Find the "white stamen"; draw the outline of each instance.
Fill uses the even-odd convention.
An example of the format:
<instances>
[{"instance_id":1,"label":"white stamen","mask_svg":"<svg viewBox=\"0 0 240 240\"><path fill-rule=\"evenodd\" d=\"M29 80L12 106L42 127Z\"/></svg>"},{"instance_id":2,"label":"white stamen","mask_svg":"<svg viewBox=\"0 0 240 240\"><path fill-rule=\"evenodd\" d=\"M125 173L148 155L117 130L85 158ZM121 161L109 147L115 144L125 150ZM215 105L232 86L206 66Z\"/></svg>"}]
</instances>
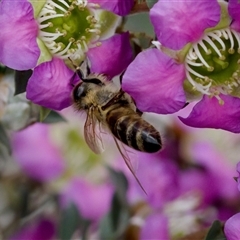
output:
<instances>
[{"instance_id":1,"label":"white stamen","mask_svg":"<svg viewBox=\"0 0 240 240\"><path fill-rule=\"evenodd\" d=\"M238 48L240 48L240 34L235 31L236 30L231 30L236 39L238 43Z\"/></svg>"},{"instance_id":2,"label":"white stamen","mask_svg":"<svg viewBox=\"0 0 240 240\"><path fill-rule=\"evenodd\" d=\"M228 40L228 34L224 31L226 30L221 30L221 32L225 39Z\"/></svg>"},{"instance_id":3,"label":"white stamen","mask_svg":"<svg viewBox=\"0 0 240 240\"><path fill-rule=\"evenodd\" d=\"M56 11L53 9L49 9L43 8L39 15L40 16L49 15L47 16L54 14L56 14Z\"/></svg>"},{"instance_id":4,"label":"white stamen","mask_svg":"<svg viewBox=\"0 0 240 240\"><path fill-rule=\"evenodd\" d=\"M66 12L68 11L61 6L52 1L51 4L57 8L65 13Z\"/></svg>"},{"instance_id":5,"label":"white stamen","mask_svg":"<svg viewBox=\"0 0 240 240\"><path fill-rule=\"evenodd\" d=\"M90 28L86 29L86 32L97 33L95 34L100 35L100 33L101 33L99 29L88 29Z\"/></svg>"},{"instance_id":6,"label":"white stamen","mask_svg":"<svg viewBox=\"0 0 240 240\"><path fill-rule=\"evenodd\" d=\"M203 64L201 63L194 62L192 61L188 58L187 59L187 63L193 66L203 66Z\"/></svg>"},{"instance_id":7,"label":"white stamen","mask_svg":"<svg viewBox=\"0 0 240 240\"><path fill-rule=\"evenodd\" d=\"M186 75L188 80L193 86L196 90L204 94L209 95L211 94L203 88L203 86L195 82L190 75L188 71L186 71Z\"/></svg>"},{"instance_id":8,"label":"white stamen","mask_svg":"<svg viewBox=\"0 0 240 240\"><path fill-rule=\"evenodd\" d=\"M70 7L68 3L64 0L57 0L66 6L68 9Z\"/></svg>"},{"instance_id":9,"label":"white stamen","mask_svg":"<svg viewBox=\"0 0 240 240\"><path fill-rule=\"evenodd\" d=\"M215 30L214 34L215 32L215 36L216 35L219 37L223 36L222 35L221 31L219 30Z\"/></svg>"},{"instance_id":10,"label":"white stamen","mask_svg":"<svg viewBox=\"0 0 240 240\"><path fill-rule=\"evenodd\" d=\"M56 44L54 41L50 43L46 42L45 41L45 45L49 48L53 48Z\"/></svg>"},{"instance_id":11,"label":"white stamen","mask_svg":"<svg viewBox=\"0 0 240 240\"><path fill-rule=\"evenodd\" d=\"M40 24L39 27L41 29L49 27L51 24L52 23L48 23L46 24Z\"/></svg>"},{"instance_id":12,"label":"white stamen","mask_svg":"<svg viewBox=\"0 0 240 240\"><path fill-rule=\"evenodd\" d=\"M57 48L51 48L51 53L54 54L58 52L60 49L61 51L62 46L60 45L59 44Z\"/></svg>"},{"instance_id":13,"label":"white stamen","mask_svg":"<svg viewBox=\"0 0 240 240\"><path fill-rule=\"evenodd\" d=\"M218 41L222 47L223 51L227 50L226 49L226 47L224 43L220 37L218 36L216 35L218 34L212 33L208 33L208 35L212 37Z\"/></svg>"},{"instance_id":14,"label":"white stamen","mask_svg":"<svg viewBox=\"0 0 240 240\"><path fill-rule=\"evenodd\" d=\"M222 55L218 48L217 47L213 42L208 36L205 36L204 39L205 40L207 41L219 56L220 57L222 57Z\"/></svg>"},{"instance_id":15,"label":"white stamen","mask_svg":"<svg viewBox=\"0 0 240 240\"><path fill-rule=\"evenodd\" d=\"M151 43L159 50L161 50L161 43L158 41L152 41Z\"/></svg>"},{"instance_id":16,"label":"white stamen","mask_svg":"<svg viewBox=\"0 0 240 240\"><path fill-rule=\"evenodd\" d=\"M78 0L76 1L77 5L81 6L86 7L88 3L87 0Z\"/></svg>"},{"instance_id":17,"label":"white stamen","mask_svg":"<svg viewBox=\"0 0 240 240\"><path fill-rule=\"evenodd\" d=\"M40 31L39 35L42 37L51 37L49 38L54 37L54 38L57 37L57 39L60 35L61 36L65 34L59 32L57 33L52 33L48 32Z\"/></svg>"},{"instance_id":18,"label":"white stamen","mask_svg":"<svg viewBox=\"0 0 240 240\"><path fill-rule=\"evenodd\" d=\"M203 57L202 56L199 50L197 45L196 45L192 47L194 48L192 49L194 49L197 56L204 65L208 68L210 68L210 67Z\"/></svg>"},{"instance_id":19,"label":"white stamen","mask_svg":"<svg viewBox=\"0 0 240 240\"><path fill-rule=\"evenodd\" d=\"M57 53L56 55L59 56L61 56L65 54L69 49L72 43L73 42L69 42L69 43L66 48L62 51Z\"/></svg>"},{"instance_id":20,"label":"white stamen","mask_svg":"<svg viewBox=\"0 0 240 240\"><path fill-rule=\"evenodd\" d=\"M42 31L41 30L39 35L42 39L42 40L46 42L50 42L54 41L58 38L64 34L60 34L60 32L58 36L57 32L55 35L51 36L43 36L41 35Z\"/></svg>"},{"instance_id":21,"label":"white stamen","mask_svg":"<svg viewBox=\"0 0 240 240\"><path fill-rule=\"evenodd\" d=\"M197 60L198 58L195 52L194 53L192 48L190 49L188 54L192 61L193 60Z\"/></svg>"},{"instance_id":22,"label":"white stamen","mask_svg":"<svg viewBox=\"0 0 240 240\"><path fill-rule=\"evenodd\" d=\"M194 75L200 78L204 79L204 76L198 73L191 68L187 65L186 66L187 70L193 74Z\"/></svg>"},{"instance_id":23,"label":"white stamen","mask_svg":"<svg viewBox=\"0 0 240 240\"><path fill-rule=\"evenodd\" d=\"M233 49L234 45L234 41L230 30L228 29L225 30L229 37L229 38L231 45L231 49Z\"/></svg>"},{"instance_id":24,"label":"white stamen","mask_svg":"<svg viewBox=\"0 0 240 240\"><path fill-rule=\"evenodd\" d=\"M203 49L207 54L209 51L206 46L203 42L204 41L200 41L199 44Z\"/></svg>"},{"instance_id":25,"label":"white stamen","mask_svg":"<svg viewBox=\"0 0 240 240\"><path fill-rule=\"evenodd\" d=\"M51 10L52 10L56 9L48 3L46 4L45 4L44 8Z\"/></svg>"},{"instance_id":26,"label":"white stamen","mask_svg":"<svg viewBox=\"0 0 240 240\"><path fill-rule=\"evenodd\" d=\"M99 24L94 24L95 28L100 29L101 27L101 25Z\"/></svg>"},{"instance_id":27,"label":"white stamen","mask_svg":"<svg viewBox=\"0 0 240 240\"><path fill-rule=\"evenodd\" d=\"M223 105L224 103L224 101L218 96L220 95L214 95L218 100L220 105Z\"/></svg>"},{"instance_id":28,"label":"white stamen","mask_svg":"<svg viewBox=\"0 0 240 240\"><path fill-rule=\"evenodd\" d=\"M82 48L81 44L78 43L77 45L78 49L75 51L78 51L78 53L81 52L81 56L84 52Z\"/></svg>"},{"instance_id":29,"label":"white stamen","mask_svg":"<svg viewBox=\"0 0 240 240\"><path fill-rule=\"evenodd\" d=\"M37 20L39 20L39 23L41 23L45 21L53 18L62 17L65 15L63 14L54 14L56 15L52 15L41 17Z\"/></svg>"},{"instance_id":30,"label":"white stamen","mask_svg":"<svg viewBox=\"0 0 240 240\"><path fill-rule=\"evenodd\" d=\"M71 57L71 59L76 60L80 58L82 58L82 57L84 54L81 49L77 49L74 53L68 55L72 56Z\"/></svg>"},{"instance_id":31,"label":"white stamen","mask_svg":"<svg viewBox=\"0 0 240 240\"><path fill-rule=\"evenodd\" d=\"M85 41L83 39L82 44L83 42L84 51L87 52L89 48L88 47Z\"/></svg>"}]
</instances>

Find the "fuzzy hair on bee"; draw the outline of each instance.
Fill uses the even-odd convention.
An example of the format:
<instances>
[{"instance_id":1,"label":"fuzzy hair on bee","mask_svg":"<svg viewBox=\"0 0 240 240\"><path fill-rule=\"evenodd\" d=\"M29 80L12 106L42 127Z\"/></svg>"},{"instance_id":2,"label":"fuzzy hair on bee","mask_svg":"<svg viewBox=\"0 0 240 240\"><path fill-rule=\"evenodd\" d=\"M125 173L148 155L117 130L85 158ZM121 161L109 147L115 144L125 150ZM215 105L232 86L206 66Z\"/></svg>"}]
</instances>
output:
<instances>
[{"instance_id":1,"label":"fuzzy hair on bee","mask_svg":"<svg viewBox=\"0 0 240 240\"><path fill-rule=\"evenodd\" d=\"M103 149L103 145L101 137L97 132L97 127L101 126L108 130L108 132L112 135L119 150L128 167L135 177L142 188L144 190L135 174L130 160L119 141L133 149L143 152L153 153L158 151L162 148L162 144L160 134L153 126L142 118L131 96L115 85L113 81L109 81L105 75L96 73L90 73L89 67L87 70L87 74L84 78L81 68L77 67L76 71L80 79L80 80L74 87L72 93L72 99L74 108L78 111L85 111L87 115L86 121L84 127L84 136L87 143L91 150L96 153L101 153Z\"/></svg>"}]
</instances>

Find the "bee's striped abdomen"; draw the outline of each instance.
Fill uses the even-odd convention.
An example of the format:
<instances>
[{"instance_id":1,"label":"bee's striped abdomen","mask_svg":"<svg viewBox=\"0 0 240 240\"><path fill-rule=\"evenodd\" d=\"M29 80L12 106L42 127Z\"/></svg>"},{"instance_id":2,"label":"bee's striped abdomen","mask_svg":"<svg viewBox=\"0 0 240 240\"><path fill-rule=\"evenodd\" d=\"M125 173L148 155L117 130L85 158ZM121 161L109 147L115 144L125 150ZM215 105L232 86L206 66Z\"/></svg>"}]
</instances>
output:
<instances>
[{"instance_id":1,"label":"bee's striped abdomen","mask_svg":"<svg viewBox=\"0 0 240 240\"><path fill-rule=\"evenodd\" d=\"M130 147L140 151L152 153L160 150L162 146L160 135L158 131L150 124L144 120L136 113L134 111L129 113L128 109L121 108L121 110L117 109L114 109L108 112L106 120L112 133L121 141Z\"/></svg>"}]
</instances>

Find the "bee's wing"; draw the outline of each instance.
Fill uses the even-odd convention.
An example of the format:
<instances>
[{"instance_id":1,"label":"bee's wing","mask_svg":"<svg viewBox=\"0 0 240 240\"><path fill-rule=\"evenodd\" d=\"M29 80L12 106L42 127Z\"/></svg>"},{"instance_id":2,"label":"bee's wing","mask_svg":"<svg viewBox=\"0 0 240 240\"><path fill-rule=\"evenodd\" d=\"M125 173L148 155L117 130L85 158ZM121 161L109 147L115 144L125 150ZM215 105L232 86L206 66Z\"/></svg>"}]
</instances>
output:
<instances>
[{"instance_id":1,"label":"bee's wing","mask_svg":"<svg viewBox=\"0 0 240 240\"><path fill-rule=\"evenodd\" d=\"M145 190L135 173L135 171L131 161L128 155L126 150L122 144L123 143L119 143L117 139L114 136L114 140L120 153L124 160L131 173L132 173L136 180L139 185L145 193L147 195L146 191Z\"/></svg>"},{"instance_id":2,"label":"bee's wing","mask_svg":"<svg viewBox=\"0 0 240 240\"><path fill-rule=\"evenodd\" d=\"M84 134L85 140L88 145L93 152L97 154L102 153L104 149L100 128L101 128L99 121L96 118L94 114L94 109L92 108L90 108L87 114L86 123L85 121L84 130Z\"/></svg>"}]
</instances>

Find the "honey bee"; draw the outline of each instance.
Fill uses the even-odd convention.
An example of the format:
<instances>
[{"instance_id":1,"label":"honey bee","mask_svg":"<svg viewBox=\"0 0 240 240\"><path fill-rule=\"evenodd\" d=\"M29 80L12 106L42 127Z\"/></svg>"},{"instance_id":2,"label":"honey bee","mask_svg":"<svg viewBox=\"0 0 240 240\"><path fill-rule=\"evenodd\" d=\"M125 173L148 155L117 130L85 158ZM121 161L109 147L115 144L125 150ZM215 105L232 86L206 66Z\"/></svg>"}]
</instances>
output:
<instances>
[{"instance_id":1,"label":"honey bee","mask_svg":"<svg viewBox=\"0 0 240 240\"><path fill-rule=\"evenodd\" d=\"M86 142L92 151L97 154L102 152L103 146L101 136L97 132L97 128L101 126L106 129L112 134L116 144L126 164L144 191L145 191L135 174L130 160L124 149L124 147L119 144L118 140L133 149L144 152L153 153L159 151L162 147L161 138L159 132L149 123L142 118L140 112L137 108L131 96L116 86L113 82L108 80L106 76L102 74L91 73L89 68L87 65L87 75L84 77L80 67L76 67L76 72L81 80L81 81L74 86L72 93L73 106L78 111L86 111L87 115L86 121L84 127L84 135Z\"/></svg>"}]
</instances>

